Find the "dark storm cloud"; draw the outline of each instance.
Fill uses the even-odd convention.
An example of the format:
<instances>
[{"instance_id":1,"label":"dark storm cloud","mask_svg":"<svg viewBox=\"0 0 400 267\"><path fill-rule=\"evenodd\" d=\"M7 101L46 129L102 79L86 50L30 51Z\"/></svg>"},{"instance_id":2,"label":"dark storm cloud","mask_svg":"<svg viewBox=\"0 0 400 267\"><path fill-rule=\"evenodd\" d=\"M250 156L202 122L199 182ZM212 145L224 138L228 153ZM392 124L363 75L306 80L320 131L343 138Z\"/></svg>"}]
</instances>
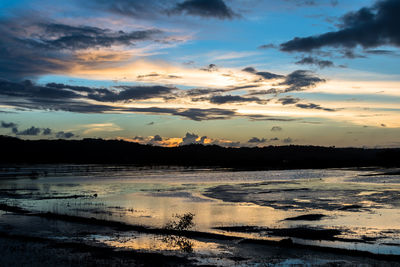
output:
<instances>
[{"instance_id":1,"label":"dark storm cloud","mask_svg":"<svg viewBox=\"0 0 400 267\"><path fill-rule=\"evenodd\" d=\"M266 80L273 79L283 78L284 76L268 72L258 72L255 68L251 67L247 67L243 69L242 70L242 71L252 73L261 77Z\"/></svg>"},{"instance_id":2,"label":"dark storm cloud","mask_svg":"<svg viewBox=\"0 0 400 267\"><path fill-rule=\"evenodd\" d=\"M300 60L294 63L301 65L315 65L322 69L323 68L330 67L334 67L334 63L331 61L327 60L323 60L309 56L310 57L305 57Z\"/></svg>"},{"instance_id":3,"label":"dark storm cloud","mask_svg":"<svg viewBox=\"0 0 400 267\"><path fill-rule=\"evenodd\" d=\"M315 49L321 48L325 46L349 48L353 48L359 45L365 48L369 48L387 45L400 46L400 15L400 1L396 0L381 0L371 7L365 7L355 12L348 13L341 18L340 30L325 33L320 35L301 38L297 37L288 42L282 43L280 47L282 51L290 52L294 51L309 52Z\"/></svg>"},{"instance_id":4,"label":"dark storm cloud","mask_svg":"<svg viewBox=\"0 0 400 267\"><path fill-rule=\"evenodd\" d=\"M310 88L314 87L319 83L325 82L325 80L320 78L316 76L311 72L306 70L297 70L285 76L285 80L279 85L286 85L289 87L285 89L285 92L296 91L301 91Z\"/></svg>"},{"instance_id":5,"label":"dark storm cloud","mask_svg":"<svg viewBox=\"0 0 400 267\"><path fill-rule=\"evenodd\" d=\"M290 96L286 96L286 97L278 99L277 102L281 103L282 105L286 105L295 104L301 100L298 98L294 98Z\"/></svg>"},{"instance_id":6,"label":"dark storm cloud","mask_svg":"<svg viewBox=\"0 0 400 267\"><path fill-rule=\"evenodd\" d=\"M324 108L317 104L312 103L304 104L298 103L300 104L296 104L296 108L297 107L304 109L311 109L322 110L332 112L336 111L335 109L325 108Z\"/></svg>"},{"instance_id":7,"label":"dark storm cloud","mask_svg":"<svg viewBox=\"0 0 400 267\"><path fill-rule=\"evenodd\" d=\"M176 4L169 12L169 14L181 14L181 13L185 14L198 16L203 17L209 17L221 19L232 19L239 16L227 6L223 0L187 0Z\"/></svg>"},{"instance_id":8,"label":"dark storm cloud","mask_svg":"<svg viewBox=\"0 0 400 267\"><path fill-rule=\"evenodd\" d=\"M246 142L251 143L263 143L267 142L267 139L263 138L261 139L257 137L253 137Z\"/></svg>"},{"instance_id":9,"label":"dark storm cloud","mask_svg":"<svg viewBox=\"0 0 400 267\"><path fill-rule=\"evenodd\" d=\"M70 132L69 132L60 131L56 133L56 138L63 139L68 139L74 137L75 135L74 133Z\"/></svg>"},{"instance_id":10,"label":"dark storm cloud","mask_svg":"<svg viewBox=\"0 0 400 267\"><path fill-rule=\"evenodd\" d=\"M236 103L257 102L255 103L261 104L265 104L269 101L267 100L261 99L257 97L244 97L237 95L215 95L209 98L208 98L211 103L216 104Z\"/></svg>"}]
</instances>

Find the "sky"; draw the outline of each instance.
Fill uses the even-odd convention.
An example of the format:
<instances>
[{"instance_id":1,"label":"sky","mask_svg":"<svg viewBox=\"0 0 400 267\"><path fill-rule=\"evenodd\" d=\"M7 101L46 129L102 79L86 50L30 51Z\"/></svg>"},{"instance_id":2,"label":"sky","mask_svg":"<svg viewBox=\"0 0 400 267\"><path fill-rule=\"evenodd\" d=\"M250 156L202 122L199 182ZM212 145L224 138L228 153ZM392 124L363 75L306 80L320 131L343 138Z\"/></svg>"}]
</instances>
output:
<instances>
[{"instance_id":1,"label":"sky","mask_svg":"<svg viewBox=\"0 0 400 267\"><path fill-rule=\"evenodd\" d=\"M176 146L194 143L213 144L230 147L245 147L277 145L309 145L347 147L400 147L400 12L400 0L146 0L84 0L57 1L47 0L1 0L0 5L0 135L14 136L25 139L71 139L94 138L117 139L162 146Z\"/></svg>"}]
</instances>

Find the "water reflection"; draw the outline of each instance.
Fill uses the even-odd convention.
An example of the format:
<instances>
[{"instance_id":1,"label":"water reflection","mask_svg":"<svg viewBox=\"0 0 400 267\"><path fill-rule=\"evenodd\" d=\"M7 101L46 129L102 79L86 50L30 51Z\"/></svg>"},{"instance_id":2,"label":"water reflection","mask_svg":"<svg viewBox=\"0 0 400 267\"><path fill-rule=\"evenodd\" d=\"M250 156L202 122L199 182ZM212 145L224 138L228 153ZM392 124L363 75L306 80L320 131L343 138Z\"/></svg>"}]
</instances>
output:
<instances>
[{"instance_id":1,"label":"water reflection","mask_svg":"<svg viewBox=\"0 0 400 267\"><path fill-rule=\"evenodd\" d=\"M398 183L382 184L377 177L360 178L360 171L348 170L299 170L281 171L235 172L206 170L196 171L162 170L149 170L105 168L105 171L92 168L84 173L75 170L71 171L49 166L40 168L54 168L58 172L34 169L40 174L47 173L37 179L0 179L0 202L12 203L30 210L58 213L109 220L120 221L131 224L163 228L171 220L171 214L183 214L189 212L197 216L193 218L194 230L230 234L214 229L220 226L251 226L275 228L307 227L336 228L345 228L349 230L343 238L375 238L376 242L372 242L371 246L379 244L380 239L385 240L391 239L391 243L400 243L400 227L397 222L400 221L400 187ZM148 246L192 252L199 244L192 240L174 234L157 240L149 241ZM313 213L325 215L315 221L288 221L284 219ZM123 244L143 248L143 239L135 238ZM261 237L256 233L240 233L246 237ZM391 181L400 180L394 176Z\"/></svg>"}]
</instances>

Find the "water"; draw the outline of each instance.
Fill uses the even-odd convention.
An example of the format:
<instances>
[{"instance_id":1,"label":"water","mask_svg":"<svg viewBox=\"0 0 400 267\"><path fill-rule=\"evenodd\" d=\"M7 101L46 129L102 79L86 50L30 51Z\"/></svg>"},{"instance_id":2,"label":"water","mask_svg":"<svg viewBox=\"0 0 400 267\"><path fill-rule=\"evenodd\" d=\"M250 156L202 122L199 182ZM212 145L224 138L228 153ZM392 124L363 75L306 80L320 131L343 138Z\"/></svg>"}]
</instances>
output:
<instances>
[{"instance_id":1,"label":"water","mask_svg":"<svg viewBox=\"0 0 400 267\"><path fill-rule=\"evenodd\" d=\"M161 228L173 219L174 214L194 213L195 228L192 230L252 238L278 240L286 237L266 231L229 231L214 229L218 227L245 226L255 226L261 229L284 229L304 227L315 229L338 229L342 232L334 238L338 240L317 240L306 237L289 236L296 243L364 250L379 253L400 255L400 175L364 176L373 172L347 169L259 171L233 171L220 169L140 168L125 166L79 165L44 165L3 169L0 181L0 203L22 207L35 212L49 212L124 222L130 224ZM163 248L161 241L152 237L141 236L129 241L116 240L111 237L100 235L94 238L109 245L139 248L141 243L143 249ZM306 214L319 214L326 215L320 220L312 221L286 220L284 219ZM196 246L200 249L208 246L197 240Z\"/></svg>"}]
</instances>

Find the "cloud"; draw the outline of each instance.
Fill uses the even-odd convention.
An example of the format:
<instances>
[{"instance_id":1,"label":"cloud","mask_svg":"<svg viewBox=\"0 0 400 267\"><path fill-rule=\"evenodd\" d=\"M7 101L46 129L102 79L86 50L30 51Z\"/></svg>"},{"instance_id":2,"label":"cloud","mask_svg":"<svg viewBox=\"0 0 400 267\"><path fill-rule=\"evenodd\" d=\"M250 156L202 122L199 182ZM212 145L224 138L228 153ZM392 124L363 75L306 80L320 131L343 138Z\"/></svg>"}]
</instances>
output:
<instances>
[{"instance_id":1,"label":"cloud","mask_svg":"<svg viewBox=\"0 0 400 267\"><path fill-rule=\"evenodd\" d=\"M323 60L309 56L310 57L305 57L300 60L294 63L301 65L315 65L322 69L323 68L329 67L333 67L335 66L333 62L328 60Z\"/></svg>"},{"instance_id":2,"label":"cloud","mask_svg":"<svg viewBox=\"0 0 400 267\"><path fill-rule=\"evenodd\" d=\"M156 135L150 140L154 142L159 142L163 140L161 136L160 135Z\"/></svg>"},{"instance_id":3,"label":"cloud","mask_svg":"<svg viewBox=\"0 0 400 267\"><path fill-rule=\"evenodd\" d=\"M394 51L390 50L378 49L371 49L367 50L364 50L365 53L375 55L399 55Z\"/></svg>"},{"instance_id":4,"label":"cloud","mask_svg":"<svg viewBox=\"0 0 400 267\"><path fill-rule=\"evenodd\" d=\"M196 134L187 132L185 136L185 137L182 138L182 143L181 141L180 145L199 144L205 144L205 140L207 139L207 136L203 136L199 138L200 137Z\"/></svg>"},{"instance_id":5,"label":"cloud","mask_svg":"<svg viewBox=\"0 0 400 267\"><path fill-rule=\"evenodd\" d=\"M73 26L64 24L52 23L40 23L36 25L40 30L40 34L38 39L34 38L30 38L27 40L32 46L45 49L50 49L54 50L61 49L76 50L81 49L105 47L110 47L114 45L121 45L128 46L132 45L136 42L152 39L154 36L162 33L162 31L158 29L143 30L130 32L118 31L113 31L108 29L104 29L96 27L84 26Z\"/></svg>"},{"instance_id":6,"label":"cloud","mask_svg":"<svg viewBox=\"0 0 400 267\"><path fill-rule=\"evenodd\" d=\"M170 93L177 88L172 88L163 86L159 86L155 85L156 86L113 86L117 89L123 89L119 91L113 91L105 89L97 89L88 95L88 98L91 99L102 102L112 102L134 100L149 99L159 97Z\"/></svg>"},{"instance_id":7,"label":"cloud","mask_svg":"<svg viewBox=\"0 0 400 267\"><path fill-rule=\"evenodd\" d=\"M247 115L243 115L243 117L247 117L248 118L252 121L274 121L283 122L296 121L299 119L290 118L274 117L266 115L256 114L251 114Z\"/></svg>"},{"instance_id":8,"label":"cloud","mask_svg":"<svg viewBox=\"0 0 400 267\"><path fill-rule=\"evenodd\" d=\"M268 44L261 45L257 48L260 49L274 49L278 47L274 44L270 43Z\"/></svg>"},{"instance_id":9,"label":"cloud","mask_svg":"<svg viewBox=\"0 0 400 267\"><path fill-rule=\"evenodd\" d=\"M243 69L242 70L242 71L250 73L252 73L261 77L264 79L268 80L273 79L283 78L284 76L268 72L258 72L255 68L251 67L247 67Z\"/></svg>"},{"instance_id":10,"label":"cloud","mask_svg":"<svg viewBox=\"0 0 400 267\"><path fill-rule=\"evenodd\" d=\"M283 127L277 126L273 126L271 129L271 131L276 132L284 130L281 128Z\"/></svg>"},{"instance_id":11,"label":"cloud","mask_svg":"<svg viewBox=\"0 0 400 267\"><path fill-rule=\"evenodd\" d=\"M70 132L69 132L60 131L56 133L56 138L63 139L68 139L74 137L75 135L74 133Z\"/></svg>"},{"instance_id":12,"label":"cloud","mask_svg":"<svg viewBox=\"0 0 400 267\"><path fill-rule=\"evenodd\" d=\"M121 127L113 123L109 123L109 122L107 123L94 123L83 125L81 126L84 128L86 128L87 129L83 131L83 134L90 134L94 132L114 132L121 131L122 129Z\"/></svg>"},{"instance_id":13,"label":"cloud","mask_svg":"<svg viewBox=\"0 0 400 267\"><path fill-rule=\"evenodd\" d=\"M218 69L216 65L217 64L210 64L206 67L201 69L201 70L210 72L217 71L218 71Z\"/></svg>"},{"instance_id":14,"label":"cloud","mask_svg":"<svg viewBox=\"0 0 400 267\"><path fill-rule=\"evenodd\" d=\"M95 104L87 102L93 100L101 102L121 102L135 100L141 100L165 96L175 89L174 88L159 86L115 86L113 90L102 88L93 88L51 83L43 86L34 84L28 80L20 83L12 82L4 80L0 80L0 103L6 105L31 109L38 109L61 110L74 112L91 113L100 113L110 111L123 111L122 107Z\"/></svg>"},{"instance_id":15,"label":"cloud","mask_svg":"<svg viewBox=\"0 0 400 267\"><path fill-rule=\"evenodd\" d=\"M162 1L143 1L121 0L115 0L111 1L105 0L90 0L85 2L85 4L92 8L95 8L108 11L116 14L131 17L144 19L155 18L161 14L162 14L162 10L166 8Z\"/></svg>"},{"instance_id":16,"label":"cloud","mask_svg":"<svg viewBox=\"0 0 400 267\"><path fill-rule=\"evenodd\" d=\"M371 48L385 45L400 46L400 29L398 26L400 23L400 18L398 15L400 11L400 2L397 0L381 0L371 7L365 7L355 12L351 12L344 15L341 19L340 30L325 33L320 35L305 37L301 38L297 37L280 45L282 51L290 52L294 51L307 52L327 46L333 47L354 48L359 45L365 48Z\"/></svg>"},{"instance_id":17,"label":"cloud","mask_svg":"<svg viewBox=\"0 0 400 267\"><path fill-rule=\"evenodd\" d=\"M88 26L76 26L40 20L36 20L24 18L17 19L2 19L0 22L0 62L0 77L4 77L8 79L19 80L29 77L35 77L39 75L53 73L64 73L70 71L80 64L87 64L76 52L86 49L92 49L109 48L116 45L129 47L137 43L158 38L163 32L158 29L150 29L127 32Z\"/></svg>"},{"instance_id":18,"label":"cloud","mask_svg":"<svg viewBox=\"0 0 400 267\"><path fill-rule=\"evenodd\" d=\"M191 109L177 109L170 114L186 117L193 120L198 121L206 120L227 119L237 115L235 111L234 110L222 109L213 108L205 109L189 108Z\"/></svg>"},{"instance_id":19,"label":"cloud","mask_svg":"<svg viewBox=\"0 0 400 267\"><path fill-rule=\"evenodd\" d=\"M227 6L223 0L187 0L176 4L176 6L172 8L169 12L169 14L184 14L197 16L209 18L228 19L232 19L239 16Z\"/></svg>"},{"instance_id":20,"label":"cloud","mask_svg":"<svg viewBox=\"0 0 400 267\"><path fill-rule=\"evenodd\" d=\"M1 121L1 125L0 123L1 128L12 128L12 132L16 135L31 136L36 136L40 134L48 136L53 134L53 130L49 128L41 128L33 126L24 130L20 131L18 130L18 126L17 124L12 122L8 123ZM61 131L56 133L56 137L59 138L69 138L74 136L74 134L70 132L65 132Z\"/></svg>"},{"instance_id":21,"label":"cloud","mask_svg":"<svg viewBox=\"0 0 400 267\"><path fill-rule=\"evenodd\" d=\"M211 145L216 145L224 147L240 147L241 143L238 141L225 140L217 139L218 140L213 140L211 143Z\"/></svg>"},{"instance_id":22,"label":"cloud","mask_svg":"<svg viewBox=\"0 0 400 267\"><path fill-rule=\"evenodd\" d=\"M15 123L11 122L7 122L1 121L1 125L0 123L1 128L15 128L19 126Z\"/></svg>"},{"instance_id":23,"label":"cloud","mask_svg":"<svg viewBox=\"0 0 400 267\"><path fill-rule=\"evenodd\" d=\"M255 103L261 104L265 104L269 101L267 100L261 99L257 97L244 97L237 95L215 95L211 97L207 99L209 99L211 103L216 104L236 103L257 102Z\"/></svg>"},{"instance_id":24,"label":"cloud","mask_svg":"<svg viewBox=\"0 0 400 267\"><path fill-rule=\"evenodd\" d=\"M146 124L146 125L150 126L156 124L154 122L150 122Z\"/></svg>"},{"instance_id":25,"label":"cloud","mask_svg":"<svg viewBox=\"0 0 400 267\"><path fill-rule=\"evenodd\" d=\"M278 99L277 102L281 103L283 105L287 105L294 104L300 101L300 99L298 98L294 98L290 96L286 96L286 97Z\"/></svg>"},{"instance_id":26,"label":"cloud","mask_svg":"<svg viewBox=\"0 0 400 267\"><path fill-rule=\"evenodd\" d=\"M325 108L324 108L317 104L312 103L304 104L298 103L300 104L296 104L297 107L304 109L314 109L327 111L332 112L336 111L335 109Z\"/></svg>"},{"instance_id":27,"label":"cloud","mask_svg":"<svg viewBox=\"0 0 400 267\"><path fill-rule=\"evenodd\" d=\"M11 128L12 133L17 134L18 132L18 124L11 122L7 122L1 121L0 128Z\"/></svg>"},{"instance_id":28,"label":"cloud","mask_svg":"<svg viewBox=\"0 0 400 267\"><path fill-rule=\"evenodd\" d=\"M289 87L285 89L285 92L296 91L301 91L310 88L314 87L319 83L325 82L325 80L320 78L316 76L311 72L306 70L296 70L286 76L284 81L279 84L282 85L286 85Z\"/></svg>"},{"instance_id":29,"label":"cloud","mask_svg":"<svg viewBox=\"0 0 400 267\"><path fill-rule=\"evenodd\" d=\"M286 144L292 143L293 141L293 139L289 137L286 138L281 141Z\"/></svg>"},{"instance_id":30,"label":"cloud","mask_svg":"<svg viewBox=\"0 0 400 267\"><path fill-rule=\"evenodd\" d=\"M19 135L22 135L35 136L39 135L42 130L39 128L33 126L31 127L26 129L22 131L19 131L15 134Z\"/></svg>"},{"instance_id":31,"label":"cloud","mask_svg":"<svg viewBox=\"0 0 400 267\"><path fill-rule=\"evenodd\" d=\"M44 85L35 85L31 81L17 82L12 82L4 80L0 80L0 104L8 107L39 110L62 111L81 113L137 113L179 116L196 121L211 120L223 120L235 117L244 117L254 120L288 120L290 119L276 118L260 114L242 114L233 109L211 108L189 108L179 107L177 108L152 106L148 107L127 105L127 102L160 98L164 99L172 94L186 94L185 90L161 86L112 86L113 89L97 88L51 83ZM216 104L223 103L232 103L255 102L259 104L264 104L268 101L257 97L248 97L227 95L225 96L211 96L202 100L212 101ZM204 92L188 90L189 94L196 94L200 93L213 92L208 89ZM144 103L135 103L141 106ZM234 89L224 89L225 91Z\"/></svg>"},{"instance_id":32,"label":"cloud","mask_svg":"<svg viewBox=\"0 0 400 267\"><path fill-rule=\"evenodd\" d=\"M337 0L317 0L319 1L311 0L284 0L288 2L292 2L294 3L298 6L300 7L303 6L315 6L323 4L328 4L332 6L337 6L339 1Z\"/></svg>"},{"instance_id":33,"label":"cloud","mask_svg":"<svg viewBox=\"0 0 400 267\"><path fill-rule=\"evenodd\" d=\"M349 49L346 49L339 52L341 53L343 58L355 59L356 58L366 58L366 56L359 54L358 54L353 51Z\"/></svg>"},{"instance_id":34,"label":"cloud","mask_svg":"<svg viewBox=\"0 0 400 267\"><path fill-rule=\"evenodd\" d=\"M179 2L175 1L152 0L146 1L122 0L115 0L111 1L103 0L93 0L86 3L87 6L111 12L116 14L134 18L137 19L160 19L161 16L168 15L168 16L184 14L194 16L198 16L207 18L228 19L232 19L239 16L230 9L223 0L187 0Z\"/></svg>"},{"instance_id":35,"label":"cloud","mask_svg":"<svg viewBox=\"0 0 400 267\"><path fill-rule=\"evenodd\" d=\"M214 93L219 93L228 91L225 89L205 89L197 88L195 89L186 90L185 93L188 96L195 96L206 95Z\"/></svg>"},{"instance_id":36,"label":"cloud","mask_svg":"<svg viewBox=\"0 0 400 267\"><path fill-rule=\"evenodd\" d=\"M251 143L264 143L268 140L267 139L263 138L262 139L255 137L253 137L246 142Z\"/></svg>"},{"instance_id":37,"label":"cloud","mask_svg":"<svg viewBox=\"0 0 400 267\"><path fill-rule=\"evenodd\" d=\"M48 128L44 128L42 132L42 135L51 135L52 133L52 129Z\"/></svg>"},{"instance_id":38,"label":"cloud","mask_svg":"<svg viewBox=\"0 0 400 267\"><path fill-rule=\"evenodd\" d=\"M281 90L278 90L274 88L270 88L272 89L264 90L254 90L250 92L246 95L249 95L247 96L260 95L277 94L281 92Z\"/></svg>"}]
</instances>

